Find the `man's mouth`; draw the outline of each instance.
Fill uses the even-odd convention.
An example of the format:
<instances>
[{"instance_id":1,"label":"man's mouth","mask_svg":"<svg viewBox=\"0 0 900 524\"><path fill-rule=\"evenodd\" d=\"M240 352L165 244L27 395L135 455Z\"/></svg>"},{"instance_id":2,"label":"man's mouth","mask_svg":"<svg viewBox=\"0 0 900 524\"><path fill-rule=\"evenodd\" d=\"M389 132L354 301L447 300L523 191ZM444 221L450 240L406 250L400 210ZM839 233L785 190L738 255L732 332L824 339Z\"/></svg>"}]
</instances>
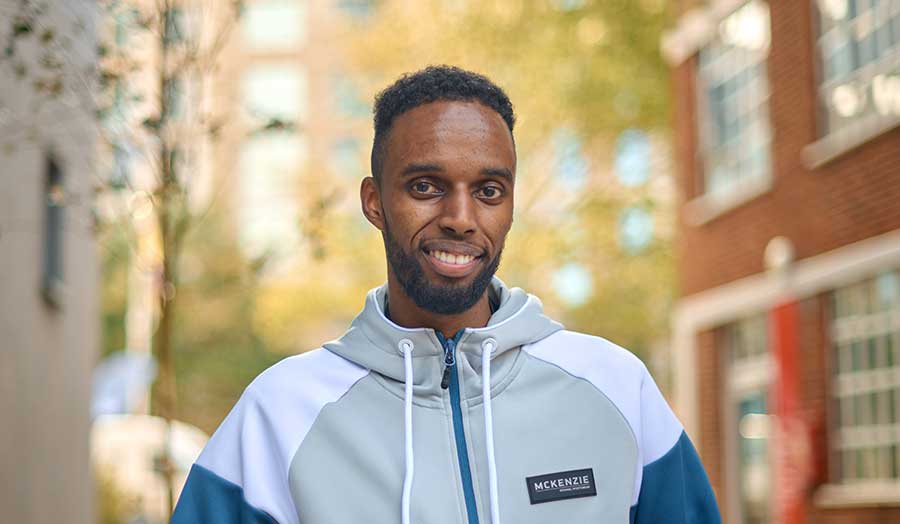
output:
<instances>
[{"instance_id":1,"label":"man's mouth","mask_svg":"<svg viewBox=\"0 0 900 524\"><path fill-rule=\"evenodd\" d=\"M459 265L463 266L473 261L476 257L464 254L458 254L437 250L433 250L431 251L426 251L431 257L435 258L444 263L452 265Z\"/></svg>"},{"instance_id":2,"label":"man's mouth","mask_svg":"<svg viewBox=\"0 0 900 524\"><path fill-rule=\"evenodd\" d=\"M461 246L455 249L450 249L444 246L437 246L423 249L430 266L439 274L446 277L457 278L466 276L472 273L479 264L479 260L483 258L483 252L476 248L469 246Z\"/></svg>"}]
</instances>

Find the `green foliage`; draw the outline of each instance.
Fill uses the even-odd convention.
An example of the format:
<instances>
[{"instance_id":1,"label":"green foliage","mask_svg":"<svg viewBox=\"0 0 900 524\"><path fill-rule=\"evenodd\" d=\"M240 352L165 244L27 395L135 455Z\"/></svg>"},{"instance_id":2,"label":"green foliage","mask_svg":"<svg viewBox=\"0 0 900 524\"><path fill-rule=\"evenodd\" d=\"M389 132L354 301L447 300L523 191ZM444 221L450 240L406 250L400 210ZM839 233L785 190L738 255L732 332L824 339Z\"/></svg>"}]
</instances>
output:
<instances>
[{"instance_id":1,"label":"green foliage","mask_svg":"<svg viewBox=\"0 0 900 524\"><path fill-rule=\"evenodd\" d=\"M175 364L179 398L177 418L197 426L211 434L252 379L267 367L279 360L287 348L272 348L267 338L256 334L254 320L257 297L257 277L239 249L229 231L230 220L214 207L187 237L182 260L182 280L176 295ZM125 327L130 264L137 263L130 243L131 235L122 225L106 224L99 236L103 276L102 283L102 356L125 348Z\"/></svg>"},{"instance_id":2,"label":"green foliage","mask_svg":"<svg viewBox=\"0 0 900 524\"><path fill-rule=\"evenodd\" d=\"M140 514L140 497L125 492L118 485L112 473L100 467L95 473L96 507L96 524L127 524L133 521L134 515Z\"/></svg>"},{"instance_id":3,"label":"green foliage","mask_svg":"<svg viewBox=\"0 0 900 524\"><path fill-rule=\"evenodd\" d=\"M228 228L231 220L214 207L196 226L187 237L183 254L182 279L176 298L175 363L179 400L177 418L193 424L210 433L216 428L252 379L264 369L279 360L280 356L267 349L264 342L254 330L253 321L257 290L257 277L245 260Z\"/></svg>"},{"instance_id":4,"label":"green foliage","mask_svg":"<svg viewBox=\"0 0 900 524\"><path fill-rule=\"evenodd\" d=\"M599 0L576 3L569 9L560 7L561 2L510 0L448 3L440 0L424 0L414 3L395 1L381 5L364 31L358 33L353 62L372 79L372 92L401 73L436 63L450 63L484 72L507 89L520 115L519 140L526 151L560 125L572 125L583 137L611 137L627 127L658 128L668 124L668 73L659 51L659 38L667 19L666 3L654 0Z\"/></svg>"},{"instance_id":5,"label":"green foliage","mask_svg":"<svg viewBox=\"0 0 900 524\"><path fill-rule=\"evenodd\" d=\"M98 234L102 274L101 300L102 324L101 357L125 349L125 333L129 262L131 258L131 250L127 233L120 228L108 224Z\"/></svg>"}]
</instances>

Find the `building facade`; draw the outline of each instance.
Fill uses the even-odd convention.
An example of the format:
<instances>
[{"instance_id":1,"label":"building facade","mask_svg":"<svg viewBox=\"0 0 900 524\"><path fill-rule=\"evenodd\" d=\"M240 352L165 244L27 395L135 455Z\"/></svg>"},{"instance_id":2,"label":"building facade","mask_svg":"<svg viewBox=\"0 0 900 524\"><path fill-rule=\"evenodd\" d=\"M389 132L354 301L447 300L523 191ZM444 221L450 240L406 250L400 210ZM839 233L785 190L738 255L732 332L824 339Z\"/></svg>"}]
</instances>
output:
<instances>
[{"instance_id":1,"label":"building facade","mask_svg":"<svg viewBox=\"0 0 900 524\"><path fill-rule=\"evenodd\" d=\"M91 377L98 344L98 272L92 208L94 189L93 170L96 135L92 106L85 101L92 95L91 71L96 60L95 7L93 1L50 2L41 11L31 11L32 2L0 4L0 37L7 49L0 64L0 487L0 521L32 524L70 523L88 524L94 521L89 445Z\"/></svg>"},{"instance_id":2,"label":"building facade","mask_svg":"<svg viewBox=\"0 0 900 524\"><path fill-rule=\"evenodd\" d=\"M676 404L701 453L719 501L725 522L740 524L812 522L829 523L877 523L900 521L900 89L900 2L870 0L802 0L786 2L718 0L684 3L675 27L663 38L662 49L673 70L675 151L680 198L678 220L680 296L673 319Z\"/></svg>"},{"instance_id":3,"label":"building facade","mask_svg":"<svg viewBox=\"0 0 900 524\"><path fill-rule=\"evenodd\" d=\"M316 249L305 236L301 216L313 214L319 199L329 197L326 188L352 181L355 185L362 176L371 116L370 103L362 99L362 88L346 70L344 37L350 23L365 24L371 8L367 0L251 0L246 3L243 16L222 58L222 67L214 95L228 109L227 122L210 163L233 210L234 228L244 252L251 257L270 255L290 267L292 257L309 255ZM335 177L337 185L322 182L326 177Z\"/></svg>"}]
</instances>

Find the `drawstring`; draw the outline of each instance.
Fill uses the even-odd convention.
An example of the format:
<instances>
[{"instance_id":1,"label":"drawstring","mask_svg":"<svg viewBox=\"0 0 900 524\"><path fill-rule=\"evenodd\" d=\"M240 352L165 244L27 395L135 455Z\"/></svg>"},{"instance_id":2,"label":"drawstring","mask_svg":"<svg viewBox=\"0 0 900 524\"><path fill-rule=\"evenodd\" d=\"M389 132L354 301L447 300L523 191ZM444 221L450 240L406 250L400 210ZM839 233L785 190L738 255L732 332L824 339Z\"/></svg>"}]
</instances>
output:
<instances>
[{"instance_id":1,"label":"drawstring","mask_svg":"<svg viewBox=\"0 0 900 524\"><path fill-rule=\"evenodd\" d=\"M491 524L500 524L498 493L498 486L494 446L492 409L491 398L491 378L490 374L491 354L496 344L494 339L488 338L482 344L482 389L485 435L488 464Z\"/></svg>"},{"instance_id":2,"label":"drawstring","mask_svg":"<svg viewBox=\"0 0 900 524\"><path fill-rule=\"evenodd\" d=\"M410 502L414 471L413 433L412 422L413 376L412 356L413 344L409 339L402 339L398 345L404 356L405 374L404 420L405 434L405 472L402 497L402 524L410 524Z\"/></svg>"},{"instance_id":3,"label":"drawstring","mask_svg":"<svg viewBox=\"0 0 900 524\"><path fill-rule=\"evenodd\" d=\"M482 342L482 388L485 434L488 464L491 524L500 524L497 472L494 447L490 368L491 364L491 354L496 345L495 340L490 338ZM410 502L414 471L413 433L412 420L413 376L412 355L413 343L408 339L403 339L397 344L404 356L405 378L404 415L405 437L405 472L402 497L402 524L410 524Z\"/></svg>"}]
</instances>

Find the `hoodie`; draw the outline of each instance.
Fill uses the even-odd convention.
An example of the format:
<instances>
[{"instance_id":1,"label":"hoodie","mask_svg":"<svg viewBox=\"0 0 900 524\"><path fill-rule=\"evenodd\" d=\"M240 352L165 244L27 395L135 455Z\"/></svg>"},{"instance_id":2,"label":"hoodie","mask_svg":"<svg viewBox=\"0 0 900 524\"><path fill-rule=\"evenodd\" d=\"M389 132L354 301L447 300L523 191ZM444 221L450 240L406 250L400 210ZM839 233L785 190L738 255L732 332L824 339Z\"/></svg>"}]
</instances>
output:
<instances>
[{"instance_id":1,"label":"hoodie","mask_svg":"<svg viewBox=\"0 0 900 524\"><path fill-rule=\"evenodd\" d=\"M569 331L545 315L539 299L494 277L488 291L496 309L485 327L463 329L449 339L429 328L403 328L385 315L387 285L369 291L364 307L343 336L318 349L284 359L259 375L246 389L192 467L173 515L172 524L222 523L349 524L358 522L440 524L625 523L718 524L720 520L714 496L696 451L641 361L628 351L604 339Z\"/></svg>"}]
</instances>

